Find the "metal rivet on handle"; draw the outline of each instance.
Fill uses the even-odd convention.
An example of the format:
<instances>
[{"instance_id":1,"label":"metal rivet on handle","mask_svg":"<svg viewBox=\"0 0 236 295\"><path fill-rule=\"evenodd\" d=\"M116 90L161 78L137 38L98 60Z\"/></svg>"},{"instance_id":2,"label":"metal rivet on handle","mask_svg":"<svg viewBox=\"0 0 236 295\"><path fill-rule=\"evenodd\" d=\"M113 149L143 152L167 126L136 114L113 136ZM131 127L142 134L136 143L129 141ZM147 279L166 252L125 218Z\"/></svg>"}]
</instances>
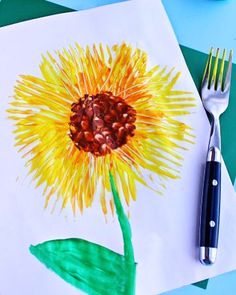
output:
<instances>
[{"instance_id":1,"label":"metal rivet on handle","mask_svg":"<svg viewBox=\"0 0 236 295\"><path fill-rule=\"evenodd\" d=\"M210 227L215 227L215 223L212 219L209 223Z\"/></svg>"},{"instance_id":2,"label":"metal rivet on handle","mask_svg":"<svg viewBox=\"0 0 236 295\"><path fill-rule=\"evenodd\" d=\"M217 180L213 179L212 181L212 185L215 186L217 186L218 183Z\"/></svg>"}]
</instances>

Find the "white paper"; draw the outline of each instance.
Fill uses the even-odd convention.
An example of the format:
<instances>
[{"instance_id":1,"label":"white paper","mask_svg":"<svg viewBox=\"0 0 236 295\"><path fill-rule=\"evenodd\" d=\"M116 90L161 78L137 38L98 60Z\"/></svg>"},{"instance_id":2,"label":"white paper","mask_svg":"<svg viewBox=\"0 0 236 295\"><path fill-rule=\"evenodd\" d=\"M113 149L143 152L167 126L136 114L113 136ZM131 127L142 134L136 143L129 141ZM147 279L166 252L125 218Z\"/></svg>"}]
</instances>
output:
<instances>
[{"instance_id":1,"label":"white paper","mask_svg":"<svg viewBox=\"0 0 236 295\"><path fill-rule=\"evenodd\" d=\"M0 295L7 295L78 294L83 293L68 284L44 266L28 252L29 245L53 239L72 237L83 238L101 244L123 254L121 232L116 218L110 220L106 223L100 209L99 201L96 201L92 208L74 218L69 209L61 213L50 214L50 210L43 210L44 200L41 187L36 190L26 175L28 171L24 166L24 162L14 147L11 122L6 119L6 110L13 94L13 87L19 74L40 75L38 66L41 61L41 54L68 46L77 42L83 45L101 42L110 44L119 43L123 41L134 44L148 52L150 66L157 64L171 68L175 66L177 70L183 73L175 88L192 91L197 99L196 112L182 119L191 123L196 136L196 143L186 154L180 181L168 181L164 197L160 197L141 185L138 186L137 201L133 203L130 209L134 251L137 264L137 280L136 285L137 295L152 295L208 278L236 268L236 198L226 170L223 166L222 179L222 208L219 252L216 264L211 267L202 266L198 260L198 250L197 246L199 210L203 170L209 135L209 124L196 89L187 68L164 10L160 1L130 1L80 12L72 13L49 17L6 27L0 30L0 139L0 184L1 190L0 223L1 240L0 247Z\"/></svg>"}]
</instances>

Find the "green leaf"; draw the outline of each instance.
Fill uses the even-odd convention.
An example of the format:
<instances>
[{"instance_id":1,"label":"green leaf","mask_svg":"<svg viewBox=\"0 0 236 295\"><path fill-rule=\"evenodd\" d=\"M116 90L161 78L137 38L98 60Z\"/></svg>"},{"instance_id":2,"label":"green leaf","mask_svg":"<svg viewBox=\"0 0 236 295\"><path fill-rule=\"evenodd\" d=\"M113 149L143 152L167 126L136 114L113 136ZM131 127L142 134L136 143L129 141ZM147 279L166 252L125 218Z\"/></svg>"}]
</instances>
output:
<instances>
[{"instance_id":1,"label":"green leaf","mask_svg":"<svg viewBox=\"0 0 236 295\"><path fill-rule=\"evenodd\" d=\"M116 295L120 294L129 295L134 295L134 290L135 280L136 264L131 262L126 257L99 245L80 239L67 239L63 240L55 240L49 241L30 247L30 252L45 265L45 266L53 271L63 279L72 285L84 291L88 294L101 295Z\"/></svg>"}]
</instances>

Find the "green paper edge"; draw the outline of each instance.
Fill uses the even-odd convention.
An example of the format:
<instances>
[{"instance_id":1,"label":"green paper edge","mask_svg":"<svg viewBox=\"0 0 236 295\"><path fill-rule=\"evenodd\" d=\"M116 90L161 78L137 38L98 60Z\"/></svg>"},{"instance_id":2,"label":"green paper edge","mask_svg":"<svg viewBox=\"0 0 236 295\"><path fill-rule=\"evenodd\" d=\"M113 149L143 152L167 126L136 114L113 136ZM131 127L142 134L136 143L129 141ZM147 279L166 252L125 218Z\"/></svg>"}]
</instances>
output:
<instances>
[{"instance_id":1,"label":"green paper edge","mask_svg":"<svg viewBox=\"0 0 236 295\"><path fill-rule=\"evenodd\" d=\"M236 98L236 84L232 83L230 95L230 101L229 106L226 113L222 115L221 120L222 151L222 154L230 176L232 182L233 184L236 174L236 158L234 152L236 148L236 132L232 132L232 130L236 130L236 121L235 117L236 103L235 96ZM181 45L180 47L186 62L195 84L198 90L200 89L203 74L206 62L208 55L199 51ZM207 289L209 279L208 279L193 284L193 285L203 289ZM236 65L233 63L232 74L232 81L234 81L236 77Z\"/></svg>"},{"instance_id":2,"label":"green paper edge","mask_svg":"<svg viewBox=\"0 0 236 295\"><path fill-rule=\"evenodd\" d=\"M192 285L200 288L206 290L208 285L209 279L205 279L207 280L200 281L196 283L192 284Z\"/></svg>"},{"instance_id":3,"label":"green paper edge","mask_svg":"<svg viewBox=\"0 0 236 295\"><path fill-rule=\"evenodd\" d=\"M236 146L236 119L235 115L236 109L236 83L232 83L231 86L229 105L226 112L222 115L220 121L221 127L222 149L222 154L232 182L233 184L236 174L236 158L235 154ZM208 55L204 53L198 51L181 45L181 49L188 67L196 86L199 91L205 66ZM236 81L236 65L233 63L232 74L232 81Z\"/></svg>"},{"instance_id":4,"label":"green paper edge","mask_svg":"<svg viewBox=\"0 0 236 295\"><path fill-rule=\"evenodd\" d=\"M0 27L17 23L24 21L31 20L37 18L48 16L61 13L70 12L74 11L74 10L60 5L51 3L43 0L2 0L0 3Z\"/></svg>"}]
</instances>

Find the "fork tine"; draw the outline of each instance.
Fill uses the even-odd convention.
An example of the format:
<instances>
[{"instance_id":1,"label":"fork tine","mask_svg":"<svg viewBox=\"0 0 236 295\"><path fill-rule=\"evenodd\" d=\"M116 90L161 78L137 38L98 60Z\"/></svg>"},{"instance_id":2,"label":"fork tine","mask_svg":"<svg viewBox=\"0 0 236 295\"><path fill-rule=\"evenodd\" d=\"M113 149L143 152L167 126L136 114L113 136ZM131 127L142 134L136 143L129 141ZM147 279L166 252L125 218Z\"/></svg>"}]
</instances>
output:
<instances>
[{"instance_id":1,"label":"fork tine","mask_svg":"<svg viewBox=\"0 0 236 295\"><path fill-rule=\"evenodd\" d=\"M217 72L218 64L220 49L218 48L217 48L215 61L213 70L211 82L210 87L214 87L212 88L216 89L217 82L216 81L216 76Z\"/></svg>"},{"instance_id":2,"label":"fork tine","mask_svg":"<svg viewBox=\"0 0 236 295\"><path fill-rule=\"evenodd\" d=\"M211 47L209 55L206 66L203 77L202 84L202 88L207 87L208 89L209 85L209 81L210 73L212 58L213 54L213 49L214 51L213 47Z\"/></svg>"},{"instance_id":3,"label":"fork tine","mask_svg":"<svg viewBox=\"0 0 236 295\"><path fill-rule=\"evenodd\" d=\"M230 88L231 77L232 71L232 57L233 53L231 49L230 51L228 64L228 68L225 81L224 86L223 92L224 91L228 91Z\"/></svg>"},{"instance_id":4,"label":"fork tine","mask_svg":"<svg viewBox=\"0 0 236 295\"><path fill-rule=\"evenodd\" d=\"M217 90L223 90L223 82L222 84L223 78L224 69L225 59L226 53L226 49L224 49L223 52L221 64L220 69L218 81L217 86Z\"/></svg>"}]
</instances>

